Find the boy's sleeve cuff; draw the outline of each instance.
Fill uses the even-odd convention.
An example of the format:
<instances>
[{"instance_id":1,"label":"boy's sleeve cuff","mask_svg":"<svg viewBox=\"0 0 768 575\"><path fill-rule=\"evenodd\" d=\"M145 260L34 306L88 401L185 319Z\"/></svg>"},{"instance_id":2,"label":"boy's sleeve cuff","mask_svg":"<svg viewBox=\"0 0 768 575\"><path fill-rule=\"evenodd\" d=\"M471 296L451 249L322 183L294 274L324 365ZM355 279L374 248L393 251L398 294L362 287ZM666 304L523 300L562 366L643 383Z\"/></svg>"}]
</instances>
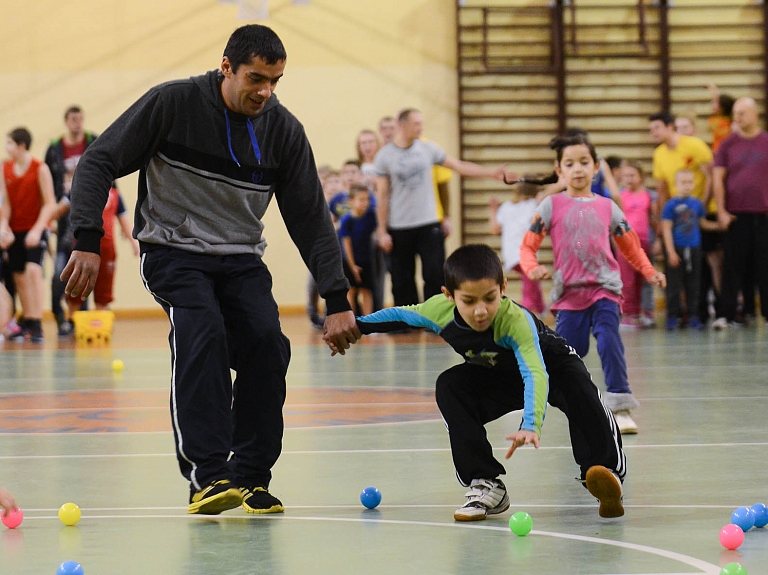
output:
<instances>
[{"instance_id":1,"label":"boy's sleeve cuff","mask_svg":"<svg viewBox=\"0 0 768 575\"><path fill-rule=\"evenodd\" d=\"M75 232L76 241L74 249L80 251L94 253L100 256L100 243L103 232L94 230L82 229Z\"/></svg>"},{"instance_id":2,"label":"boy's sleeve cuff","mask_svg":"<svg viewBox=\"0 0 768 575\"><path fill-rule=\"evenodd\" d=\"M329 315L352 310L347 297L346 291L340 291L338 292L331 292L325 296L326 306L326 314Z\"/></svg>"}]
</instances>

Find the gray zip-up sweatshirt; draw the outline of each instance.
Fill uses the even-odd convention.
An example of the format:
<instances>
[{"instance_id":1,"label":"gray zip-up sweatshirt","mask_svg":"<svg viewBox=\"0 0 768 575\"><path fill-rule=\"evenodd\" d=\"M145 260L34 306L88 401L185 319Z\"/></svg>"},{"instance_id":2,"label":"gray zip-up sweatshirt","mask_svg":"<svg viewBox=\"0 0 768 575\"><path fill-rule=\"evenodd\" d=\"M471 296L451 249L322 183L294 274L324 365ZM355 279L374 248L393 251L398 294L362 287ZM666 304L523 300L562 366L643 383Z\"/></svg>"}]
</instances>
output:
<instances>
[{"instance_id":1,"label":"gray zip-up sweatshirt","mask_svg":"<svg viewBox=\"0 0 768 575\"><path fill-rule=\"evenodd\" d=\"M350 309L345 296L349 286L343 274L340 249L320 184L312 151L302 125L273 95L259 114L250 118L227 110L219 88L221 73L217 70L188 79L169 82L152 88L117 119L86 151L78 164L71 192L71 220L77 242L77 250L99 253L99 240L103 233L101 216L113 180L140 170L133 232L145 252L159 246L212 255L251 254L263 255L265 247L262 218L274 194L289 233L326 301L329 314Z\"/></svg>"}]
</instances>

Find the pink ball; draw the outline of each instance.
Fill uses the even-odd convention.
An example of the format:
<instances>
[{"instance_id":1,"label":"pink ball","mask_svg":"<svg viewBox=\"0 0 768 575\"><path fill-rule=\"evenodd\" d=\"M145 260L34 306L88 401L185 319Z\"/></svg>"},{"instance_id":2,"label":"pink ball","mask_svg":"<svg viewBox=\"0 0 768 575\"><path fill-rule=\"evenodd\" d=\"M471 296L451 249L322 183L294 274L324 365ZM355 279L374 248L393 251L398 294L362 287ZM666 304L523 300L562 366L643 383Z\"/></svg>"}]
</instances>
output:
<instances>
[{"instance_id":1,"label":"pink ball","mask_svg":"<svg viewBox=\"0 0 768 575\"><path fill-rule=\"evenodd\" d=\"M722 545L729 550L736 550L743 542L745 537L744 533L740 527L734 524L726 524L720 531L719 537Z\"/></svg>"},{"instance_id":2,"label":"pink ball","mask_svg":"<svg viewBox=\"0 0 768 575\"><path fill-rule=\"evenodd\" d=\"M14 529L18 527L22 522L24 517L23 513L21 509L17 509L2 513L1 521L6 527L10 529Z\"/></svg>"}]
</instances>

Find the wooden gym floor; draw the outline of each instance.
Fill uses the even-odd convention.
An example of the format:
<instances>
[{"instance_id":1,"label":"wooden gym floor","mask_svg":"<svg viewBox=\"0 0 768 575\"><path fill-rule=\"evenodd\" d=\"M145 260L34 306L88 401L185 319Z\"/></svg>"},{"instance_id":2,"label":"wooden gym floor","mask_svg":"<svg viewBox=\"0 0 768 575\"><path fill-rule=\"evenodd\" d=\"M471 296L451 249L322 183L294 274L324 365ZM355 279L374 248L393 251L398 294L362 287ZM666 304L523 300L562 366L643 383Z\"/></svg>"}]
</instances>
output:
<instances>
[{"instance_id":1,"label":"wooden gym floor","mask_svg":"<svg viewBox=\"0 0 768 575\"><path fill-rule=\"evenodd\" d=\"M656 330L624 333L631 384L643 407L635 413L641 433L624 439L630 470L624 487L627 515L614 521L598 518L596 502L573 478L579 473L571 454L565 418L555 409L549 409L539 450L521 449L506 464L511 503L509 512L483 522L462 525L451 518L465 491L455 480L445 428L433 401L433 384L438 373L461 359L432 334L368 337L344 356L332 358L304 316L284 317L283 326L292 341L293 357L289 373L284 451L274 470L271 490L287 505L285 514L257 518L236 509L217 517L187 516L188 486L177 470L167 404L170 371L166 320L118 320L110 347L91 347L56 341L54 325L46 324L47 342L42 345L6 343L0 349L0 483L14 493L26 516L19 530L0 529L0 574L54 574L61 561L80 561L87 575L263 574L267 575L346 574L592 574L718 574L722 564L739 560L751 575L768 574L768 529L751 530L738 551L724 551L717 537L735 507L768 501L768 330L763 325L723 333ZM520 414L511 414L487 426L500 460L506 448L505 434L517 428ZM506 526L512 512L523 510L533 515L534 531L521 539ZM58 507L69 500L80 505L84 515L77 526L65 527L57 519ZM369 484L382 490L383 502L376 510L364 510L357 496ZM603 380L594 347L586 361L600 387ZM111 370L115 357L125 362L122 373Z\"/></svg>"}]
</instances>

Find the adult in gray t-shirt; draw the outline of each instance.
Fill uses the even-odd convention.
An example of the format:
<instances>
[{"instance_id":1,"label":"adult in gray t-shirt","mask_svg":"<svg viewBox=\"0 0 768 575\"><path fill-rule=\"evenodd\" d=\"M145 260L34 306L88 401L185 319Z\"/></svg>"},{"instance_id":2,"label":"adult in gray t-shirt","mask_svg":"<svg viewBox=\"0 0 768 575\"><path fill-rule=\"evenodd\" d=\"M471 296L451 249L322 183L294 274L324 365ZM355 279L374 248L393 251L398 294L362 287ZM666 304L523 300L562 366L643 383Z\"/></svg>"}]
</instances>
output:
<instances>
[{"instance_id":1,"label":"adult in gray t-shirt","mask_svg":"<svg viewBox=\"0 0 768 575\"><path fill-rule=\"evenodd\" d=\"M429 141L415 140L408 148L400 148L393 142L386 145L377 153L375 160L376 175L389 178L390 186L389 216L387 227L394 230L413 228L438 222L436 200L432 175L432 169L435 164L443 164L447 154L437 145Z\"/></svg>"},{"instance_id":2,"label":"adult in gray t-shirt","mask_svg":"<svg viewBox=\"0 0 768 575\"><path fill-rule=\"evenodd\" d=\"M394 140L380 149L375 158L378 222L377 241L382 250L391 254L392 286L395 306L417 304L419 299L415 281L415 257L420 257L424 282L424 300L439 293L444 282L442 269L445 257L443 227L438 219L432 172L433 165L442 165L468 177L485 177L504 181L504 167L488 168L448 156L437 144L420 140L423 129L423 116L417 109L405 109L399 114L397 130ZM508 179L517 179L516 174L507 174Z\"/></svg>"}]
</instances>

